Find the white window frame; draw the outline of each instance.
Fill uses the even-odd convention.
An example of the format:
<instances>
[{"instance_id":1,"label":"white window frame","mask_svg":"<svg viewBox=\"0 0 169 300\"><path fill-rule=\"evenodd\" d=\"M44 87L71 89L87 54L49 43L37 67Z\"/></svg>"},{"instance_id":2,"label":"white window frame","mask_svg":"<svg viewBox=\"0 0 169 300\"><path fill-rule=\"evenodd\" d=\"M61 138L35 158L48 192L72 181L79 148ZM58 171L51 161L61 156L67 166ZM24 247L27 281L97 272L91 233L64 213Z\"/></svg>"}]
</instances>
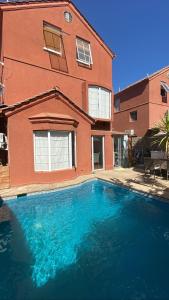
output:
<instances>
[{"instance_id":1,"label":"white window frame","mask_svg":"<svg viewBox=\"0 0 169 300\"><path fill-rule=\"evenodd\" d=\"M112 95L111 91L103 87L95 86L89 86L88 93L88 114L94 118L97 119L110 120L112 116ZM98 89L98 116L92 116L90 106L90 102L91 100L89 98L89 93L90 89L92 89L93 88ZM101 96L101 92L102 90L107 91L105 92L109 93L109 117L102 117L101 112L101 102L102 104Z\"/></svg>"},{"instance_id":2,"label":"white window frame","mask_svg":"<svg viewBox=\"0 0 169 300\"><path fill-rule=\"evenodd\" d=\"M95 169L94 166L94 136L91 137L92 143L92 172L98 171L105 170L105 136L100 136L102 139L102 147L103 163L103 168L99 169Z\"/></svg>"},{"instance_id":3,"label":"white window frame","mask_svg":"<svg viewBox=\"0 0 169 300\"><path fill-rule=\"evenodd\" d=\"M77 166L76 149L76 133L73 131L67 131L55 130L54 132L69 133L68 134L68 143L69 147L68 150L69 162L69 166L68 168L58 169L52 169L51 158L51 132L52 132L54 131L49 130L44 130L45 131L43 132L47 132L48 142L48 161L49 169L47 170L36 170L36 132L39 132L44 131L42 130L37 130L33 132L33 136L34 152L34 168L35 172L47 172L60 171L69 169L73 169L74 167L72 164L73 162L73 154L75 158L75 166L76 168ZM74 134L74 155L72 152L72 134Z\"/></svg>"},{"instance_id":4,"label":"white window frame","mask_svg":"<svg viewBox=\"0 0 169 300\"><path fill-rule=\"evenodd\" d=\"M89 66L93 64L92 52L91 51L91 46L90 42L88 42L83 39L77 37L76 40L76 44L77 58L76 60L81 63ZM87 44L88 44L89 48L90 57L90 61L89 63L86 61L79 58L78 42L78 41L79 40ZM85 54L84 55L85 57Z\"/></svg>"}]
</instances>

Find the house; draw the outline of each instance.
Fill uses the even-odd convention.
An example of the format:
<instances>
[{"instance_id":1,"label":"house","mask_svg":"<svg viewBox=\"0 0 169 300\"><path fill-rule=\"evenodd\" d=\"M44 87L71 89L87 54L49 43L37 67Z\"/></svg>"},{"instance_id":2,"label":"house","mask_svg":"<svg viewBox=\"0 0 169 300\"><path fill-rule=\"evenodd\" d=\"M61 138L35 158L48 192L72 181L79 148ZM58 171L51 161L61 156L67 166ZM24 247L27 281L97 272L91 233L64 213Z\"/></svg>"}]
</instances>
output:
<instances>
[{"instance_id":1,"label":"house","mask_svg":"<svg viewBox=\"0 0 169 300\"><path fill-rule=\"evenodd\" d=\"M136 155L141 156L142 147L138 142L142 138L148 133L149 129L153 128L161 119L169 108L169 65L156 72L130 85L124 89L120 91L114 95L114 109L113 130L122 132L122 134L116 136L115 141L116 165L120 164L121 158L123 151L122 147L125 133L129 134L132 138L132 142L133 146L137 144Z\"/></svg>"},{"instance_id":2,"label":"house","mask_svg":"<svg viewBox=\"0 0 169 300\"><path fill-rule=\"evenodd\" d=\"M88 174L97 169L113 169L113 149L112 130L113 108L112 101L113 97L112 76L112 60L115 55L81 13L70 0L60 0L56 1L48 0L49 1L8 2L0 4L0 82L0 149L0 160L4 167L8 165L8 178L10 186L39 183L49 183L76 178L81 175Z\"/></svg>"}]
</instances>

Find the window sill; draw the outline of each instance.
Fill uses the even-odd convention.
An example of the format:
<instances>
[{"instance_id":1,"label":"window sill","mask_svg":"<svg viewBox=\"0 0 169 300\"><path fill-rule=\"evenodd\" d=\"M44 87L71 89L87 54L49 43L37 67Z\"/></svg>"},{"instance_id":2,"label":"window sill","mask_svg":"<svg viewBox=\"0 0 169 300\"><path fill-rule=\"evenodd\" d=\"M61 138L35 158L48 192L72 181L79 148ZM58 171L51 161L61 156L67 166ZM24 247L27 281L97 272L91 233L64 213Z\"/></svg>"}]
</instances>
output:
<instances>
[{"instance_id":1,"label":"window sill","mask_svg":"<svg viewBox=\"0 0 169 300\"><path fill-rule=\"evenodd\" d=\"M58 52L49 48L45 47L43 47L43 50L47 52L61 56L62 56L62 53L60 52Z\"/></svg>"},{"instance_id":2,"label":"window sill","mask_svg":"<svg viewBox=\"0 0 169 300\"><path fill-rule=\"evenodd\" d=\"M78 66L86 68L91 70L92 69L92 65L90 63L90 65L86 63L79 60L77 60Z\"/></svg>"},{"instance_id":3,"label":"window sill","mask_svg":"<svg viewBox=\"0 0 169 300\"><path fill-rule=\"evenodd\" d=\"M50 174L54 173L63 172L68 171L66 172L73 171L74 171L78 168L76 167L71 167L73 168L64 169L60 169L49 171L38 171L34 170L35 173L38 174Z\"/></svg>"}]
</instances>

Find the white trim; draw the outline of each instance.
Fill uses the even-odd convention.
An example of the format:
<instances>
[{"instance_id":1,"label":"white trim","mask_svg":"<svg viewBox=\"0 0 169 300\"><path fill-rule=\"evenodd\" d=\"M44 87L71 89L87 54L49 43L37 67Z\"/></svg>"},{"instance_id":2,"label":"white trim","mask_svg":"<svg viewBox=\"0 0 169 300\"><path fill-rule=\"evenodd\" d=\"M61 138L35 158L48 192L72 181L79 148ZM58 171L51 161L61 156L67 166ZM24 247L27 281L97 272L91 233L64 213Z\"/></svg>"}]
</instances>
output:
<instances>
[{"instance_id":1,"label":"white trim","mask_svg":"<svg viewBox=\"0 0 169 300\"><path fill-rule=\"evenodd\" d=\"M78 59L75 60L85 65L90 66L91 64L92 63L88 63L82 60Z\"/></svg>"},{"instance_id":2,"label":"white trim","mask_svg":"<svg viewBox=\"0 0 169 300\"><path fill-rule=\"evenodd\" d=\"M62 52L58 52L58 51L45 47L43 47L43 51L44 50L48 52L52 52L50 53L56 54L61 56L62 54Z\"/></svg>"},{"instance_id":3,"label":"white trim","mask_svg":"<svg viewBox=\"0 0 169 300\"><path fill-rule=\"evenodd\" d=\"M91 139L92 143L92 171L94 171L94 150L93 152L94 148L94 140L92 135Z\"/></svg>"},{"instance_id":4,"label":"white trim","mask_svg":"<svg viewBox=\"0 0 169 300\"><path fill-rule=\"evenodd\" d=\"M68 134L68 138L69 150L68 148L69 154L69 167L72 168L72 132L69 132Z\"/></svg>"},{"instance_id":5,"label":"white trim","mask_svg":"<svg viewBox=\"0 0 169 300\"><path fill-rule=\"evenodd\" d=\"M110 91L110 96L108 97L110 97L109 110L109 116L111 120L112 116L112 94Z\"/></svg>"},{"instance_id":6,"label":"white trim","mask_svg":"<svg viewBox=\"0 0 169 300\"><path fill-rule=\"evenodd\" d=\"M105 136L102 136L102 151L103 155L102 153L103 157L103 170L105 170Z\"/></svg>"},{"instance_id":7,"label":"white trim","mask_svg":"<svg viewBox=\"0 0 169 300\"><path fill-rule=\"evenodd\" d=\"M48 171L51 172L51 141L50 137L51 137L50 131L48 131L48 160L49 166Z\"/></svg>"},{"instance_id":8,"label":"white trim","mask_svg":"<svg viewBox=\"0 0 169 300\"><path fill-rule=\"evenodd\" d=\"M77 168L77 134L78 133L74 132L74 160L75 168Z\"/></svg>"},{"instance_id":9,"label":"white trim","mask_svg":"<svg viewBox=\"0 0 169 300\"><path fill-rule=\"evenodd\" d=\"M91 44L89 42L90 55L90 62L91 60L90 64L93 65L93 60L91 48Z\"/></svg>"},{"instance_id":10,"label":"white trim","mask_svg":"<svg viewBox=\"0 0 169 300\"><path fill-rule=\"evenodd\" d=\"M98 171L105 170L105 136L99 136L95 135L93 136L92 137L92 169L93 173L94 171ZM95 169L94 166L94 137L101 137L102 141L102 155L103 167L99 169Z\"/></svg>"}]
</instances>

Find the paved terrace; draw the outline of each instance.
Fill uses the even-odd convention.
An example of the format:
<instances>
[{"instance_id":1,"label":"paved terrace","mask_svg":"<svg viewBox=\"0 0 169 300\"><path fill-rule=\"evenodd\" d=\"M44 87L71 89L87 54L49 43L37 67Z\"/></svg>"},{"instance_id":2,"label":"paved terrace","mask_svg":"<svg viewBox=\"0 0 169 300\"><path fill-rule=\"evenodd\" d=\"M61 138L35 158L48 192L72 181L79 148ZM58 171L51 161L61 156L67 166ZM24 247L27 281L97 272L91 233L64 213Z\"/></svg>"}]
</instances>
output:
<instances>
[{"instance_id":1,"label":"paved terrace","mask_svg":"<svg viewBox=\"0 0 169 300\"><path fill-rule=\"evenodd\" d=\"M140 170L135 170L131 168L127 169L118 168L120 169L115 169L111 171L99 171L94 174L83 176L81 176L74 180L69 181L65 181L61 183L47 184L37 184L11 188L1 189L0 192L0 198L11 197L16 196L21 194L38 192L47 191L59 188L71 186L85 181L91 179L98 178L102 179L132 188L136 190L141 191L146 193L150 193L154 195L163 197L169 201L169 181L166 180L159 177L154 178L153 176L150 177L144 176L144 172Z\"/></svg>"}]
</instances>

